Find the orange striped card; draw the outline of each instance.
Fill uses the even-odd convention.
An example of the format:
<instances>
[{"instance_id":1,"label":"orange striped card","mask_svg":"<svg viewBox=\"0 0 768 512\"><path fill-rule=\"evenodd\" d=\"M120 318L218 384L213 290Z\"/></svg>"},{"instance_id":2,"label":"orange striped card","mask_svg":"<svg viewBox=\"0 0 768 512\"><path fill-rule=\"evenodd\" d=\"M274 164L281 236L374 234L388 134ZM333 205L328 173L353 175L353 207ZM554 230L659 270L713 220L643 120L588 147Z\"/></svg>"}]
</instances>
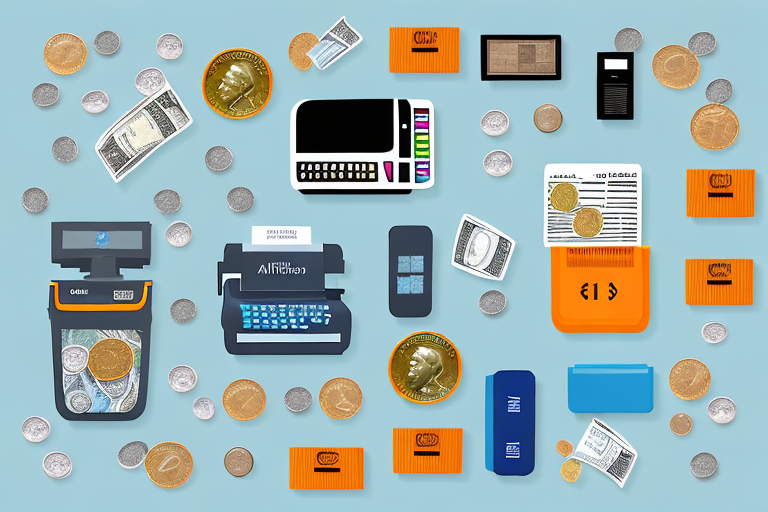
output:
<instances>
[{"instance_id":1,"label":"orange striped card","mask_svg":"<svg viewBox=\"0 0 768 512\"><path fill-rule=\"evenodd\" d=\"M463 429L454 428L419 429L413 428L393 428L393 473L462 473L463 441Z\"/></svg>"},{"instance_id":2,"label":"orange striped card","mask_svg":"<svg viewBox=\"0 0 768 512\"><path fill-rule=\"evenodd\" d=\"M725 259L721 260L709 259L687 259L686 264L686 304L693 305L753 305L753 259Z\"/></svg>"},{"instance_id":3,"label":"orange striped card","mask_svg":"<svg viewBox=\"0 0 768 512\"><path fill-rule=\"evenodd\" d=\"M328 448L306 447L290 447L289 452L289 489L364 489L364 448Z\"/></svg>"},{"instance_id":4,"label":"orange striped card","mask_svg":"<svg viewBox=\"0 0 768 512\"><path fill-rule=\"evenodd\" d=\"M687 217L754 217L755 177L755 169L687 169Z\"/></svg>"},{"instance_id":5,"label":"orange striped card","mask_svg":"<svg viewBox=\"0 0 768 512\"><path fill-rule=\"evenodd\" d=\"M395 73L458 73L460 68L460 29L456 27L438 27L420 28L390 27L390 72Z\"/></svg>"}]
</instances>

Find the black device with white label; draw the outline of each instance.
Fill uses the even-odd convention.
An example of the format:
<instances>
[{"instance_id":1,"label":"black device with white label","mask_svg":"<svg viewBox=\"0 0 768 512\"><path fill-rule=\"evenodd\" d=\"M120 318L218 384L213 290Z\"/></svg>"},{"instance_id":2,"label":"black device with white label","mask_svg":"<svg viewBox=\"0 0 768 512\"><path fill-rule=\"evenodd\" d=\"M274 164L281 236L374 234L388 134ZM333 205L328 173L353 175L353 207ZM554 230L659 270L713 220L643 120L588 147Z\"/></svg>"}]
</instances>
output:
<instances>
[{"instance_id":1,"label":"black device with white label","mask_svg":"<svg viewBox=\"0 0 768 512\"><path fill-rule=\"evenodd\" d=\"M396 317L425 317L429 315L432 309L433 235L428 226L393 226L389 232L389 308L392 315Z\"/></svg>"},{"instance_id":2,"label":"black device with white label","mask_svg":"<svg viewBox=\"0 0 768 512\"><path fill-rule=\"evenodd\" d=\"M603 120L632 120L634 116L634 86L633 82L634 52L598 52L597 57L597 118Z\"/></svg>"}]
</instances>

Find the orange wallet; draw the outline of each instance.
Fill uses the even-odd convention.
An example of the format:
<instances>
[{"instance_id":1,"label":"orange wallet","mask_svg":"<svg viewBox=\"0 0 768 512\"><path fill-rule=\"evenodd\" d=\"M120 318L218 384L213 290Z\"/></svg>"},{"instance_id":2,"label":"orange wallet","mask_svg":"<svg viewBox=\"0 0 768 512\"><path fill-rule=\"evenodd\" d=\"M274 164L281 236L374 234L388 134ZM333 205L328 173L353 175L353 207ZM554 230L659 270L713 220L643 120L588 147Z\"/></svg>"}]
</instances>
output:
<instances>
[{"instance_id":1,"label":"orange wallet","mask_svg":"<svg viewBox=\"0 0 768 512\"><path fill-rule=\"evenodd\" d=\"M289 452L289 489L364 489L364 448L328 448L306 447L290 447Z\"/></svg>"},{"instance_id":2,"label":"orange wallet","mask_svg":"<svg viewBox=\"0 0 768 512\"><path fill-rule=\"evenodd\" d=\"M753 259L727 259L723 260L705 259L686 259L686 266L685 298L688 305L753 305Z\"/></svg>"},{"instance_id":3,"label":"orange wallet","mask_svg":"<svg viewBox=\"0 0 768 512\"><path fill-rule=\"evenodd\" d=\"M420 28L390 27L390 72L395 73L458 73L460 69L460 29L456 27L436 27Z\"/></svg>"},{"instance_id":4,"label":"orange wallet","mask_svg":"<svg viewBox=\"0 0 768 512\"><path fill-rule=\"evenodd\" d=\"M687 169L687 217L754 217L755 169Z\"/></svg>"},{"instance_id":5,"label":"orange wallet","mask_svg":"<svg viewBox=\"0 0 768 512\"><path fill-rule=\"evenodd\" d=\"M462 473L463 439L463 429L454 428L419 429L415 428L393 428L393 473Z\"/></svg>"}]
</instances>

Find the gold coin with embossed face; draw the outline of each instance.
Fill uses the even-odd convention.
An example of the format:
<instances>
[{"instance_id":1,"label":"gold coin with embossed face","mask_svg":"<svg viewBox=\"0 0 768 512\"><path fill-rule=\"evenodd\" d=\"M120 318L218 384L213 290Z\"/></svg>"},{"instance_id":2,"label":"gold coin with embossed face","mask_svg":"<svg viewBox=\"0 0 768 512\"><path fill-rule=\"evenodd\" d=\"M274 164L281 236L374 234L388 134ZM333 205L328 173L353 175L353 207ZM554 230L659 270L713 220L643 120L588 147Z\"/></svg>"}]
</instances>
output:
<instances>
[{"instance_id":1,"label":"gold coin with embossed face","mask_svg":"<svg viewBox=\"0 0 768 512\"><path fill-rule=\"evenodd\" d=\"M211 108L219 114L232 119L240 119L250 117L258 113L266 106L270 99L272 90L272 75L270 67L262 56L250 50L244 49L230 49L220 53L211 60L206 69L203 79L203 94L206 101Z\"/></svg>"},{"instance_id":2,"label":"gold coin with embossed face","mask_svg":"<svg viewBox=\"0 0 768 512\"><path fill-rule=\"evenodd\" d=\"M686 435L692 430L692 419L688 415L683 413L679 413L672 417L670 424L670 428L674 434L681 436Z\"/></svg>"},{"instance_id":3,"label":"gold coin with embossed face","mask_svg":"<svg viewBox=\"0 0 768 512\"><path fill-rule=\"evenodd\" d=\"M312 65L312 60L306 55L318 42L318 37L311 33L301 33L294 37L289 46L289 58L292 64L297 68L301 70L308 70Z\"/></svg>"},{"instance_id":4,"label":"gold coin with embossed face","mask_svg":"<svg viewBox=\"0 0 768 512\"><path fill-rule=\"evenodd\" d=\"M128 374L134 364L134 355L130 345L124 341L117 339L103 339L96 343L90 350L88 363L88 367L95 378L101 381L112 381L123 377Z\"/></svg>"},{"instance_id":5,"label":"gold coin with embossed face","mask_svg":"<svg viewBox=\"0 0 768 512\"><path fill-rule=\"evenodd\" d=\"M565 212L569 212L578 205L578 192L575 186L570 183L558 183L552 190L550 194L550 201L553 207L557 210Z\"/></svg>"},{"instance_id":6,"label":"gold coin with embossed face","mask_svg":"<svg viewBox=\"0 0 768 512\"><path fill-rule=\"evenodd\" d=\"M593 237L601 232L603 225L603 217L600 211L594 208L583 208L578 211L575 216L573 222L573 229L575 233L582 237Z\"/></svg>"},{"instance_id":7,"label":"gold coin with embossed face","mask_svg":"<svg viewBox=\"0 0 768 512\"><path fill-rule=\"evenodd\" d=\"M692 86L697 80L700 73L700 65L698 59L689 49L682 46L674 45L669 45L659 50L654 57L652 65L654 74L659 82L664 86L675 89L682 89Z\"/></svg>"},{"instance_id":8,"label":"gold coin with embossed face","mask_svg":"<svg viewBox=\"0 0 768 512\"><path fill-rule=\"evenodd\" d=\"M685 400L695 400L704 396L710 387L711 377L709 370L705 364L695 359L684 359L675 364L670 372L669 379L670 388L675 395Z\"/></svg>"},{"instance_id":9,"label":"gold coin with embossed face","mask_svg":"<svg viewBox=\"0 0 768 512\"><path fill-rule=\"evenodd\" d=\"M390 358L389 369L390 382L399 396L416 403L435 403L446 399L455 391L459 384L462 370L460 354L451 341L440 334L431 332L417 332L402 340L393 351Z\"/></svg>"},{"instance_id":10,"label":"gold coin with embossed face","mask_svg":"<svg viewBox=\"0 0 768 512\"><path fill-rule=\"evenodd\" d=\"M62 33L52 36L47 42L44 49L44 60L49 69L55 73L61 75L67 75L72 74L82 68L86 61L87 57L87 48L82 39L75 35L67 33Z\"/></svg>"},{"instance_id":11,"label":"gold coin with embossed face","mask_svg":"<svg viewBox=\"0 0 768 512\"><path fill-rule=\"evenodd\" d=\"M564 462L561 467L561 475L563 479L571 483L575 482L579 479L581 470L581 463L577 460L573 459L569 459Z\"/></svg>"},{"instance_id":12,"label":"gold coin with embossed face","mask_svg":"<svg viewBox=\"0 0 768 512\"><path fill-rule=\"evenodd\" d=\"M701 107L693 116L690 129L693 138L696 143L703 148L711 150L716 150L725 148L731 145L736 139L739 133L740 126L739 121L735 113L727 107L721 104L713 103Z\"/></svg>"},{"instance_id":13,"label":"gold coin with embossed face","mask_svg":"<svg viewBox=\"0 0 768 512\"><path fill-rule=\"evenodd\" d=\"M344 378L334 378L324 384L319 395L319 402L324 412L330 417L334 419L347 419L357 414L362 405L363 399L362 391L356 383L350 379Z\"/></svg>"},{"instance_id":14,"label":"gold coin with embossed face","mask_svg":"<svg viewBox=\"0 0 768 512\"><path fill-rule=\"evenodd\" d=\"M573 451L573 447L571 443L565 440L562 440L557 443L556 448L559 454L565 457L569 456Z\"/></svg>"},{"instance_id":15,"label":"gold coin with embossed face","mask_svg":"<svg viewBox=\"0 0 768 512\"><path fill-rule=\"evenodd\" d=\"M227 387L223 395L223 406L227 413L233 418L237 420L244 421L252 420L258 416L264 411L266 403L266 395L262 387L257 383L251 380L246 379L242 379L233 382Z\"/></svg>"},{"instance_id":16,"label":"gold coin with embossed face","mask_svg":"<svg viewBox=\"0 0 768 512\"><path fill-rule=\"evenodd\" d=\"M187 481L192 473L193 465L193 460L189 451L181 444L170 442L164 442L156 445L150 449L145 458L145 468L149 477L156 485L166 488L173 488L178 487Z\"/></svg>"}]
</instances>

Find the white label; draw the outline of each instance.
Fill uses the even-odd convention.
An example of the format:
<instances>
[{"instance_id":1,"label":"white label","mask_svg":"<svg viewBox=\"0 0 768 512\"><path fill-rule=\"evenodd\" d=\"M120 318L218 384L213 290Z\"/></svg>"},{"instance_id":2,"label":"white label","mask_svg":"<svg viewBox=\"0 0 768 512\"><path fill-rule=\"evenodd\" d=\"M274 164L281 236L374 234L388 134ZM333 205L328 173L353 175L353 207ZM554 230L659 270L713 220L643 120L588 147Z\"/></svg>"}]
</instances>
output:
<instances>
[{"instance_id":1,"label":"white label","mask_svg":"<svg viewBox=\"0 0 768 512\"><path fill-rule=\"evenodd\" d=\"M113 300L117 301L120 300L133 300L134 296L134 290L113 290Z\"/></svg>"},{"instance_id":2,"label":"white label","mask_svg":"<svg viewBox=\"0 0 768 512\"><path fill-rule=\"evenodd\" d=\"M252 226L252 245L311 245L311 226Z\"/></svg>"},{"instance_id":3,"label":"white label","mask_svg":"<svg viewBox=\"0 0 768 512\"><path fill-rule=\"evenodd\" d=\"M604 63L605 67L604 70L627 70L628 66L628 61L625 59L605 59Z\"/></svg>"}]
</instances>

